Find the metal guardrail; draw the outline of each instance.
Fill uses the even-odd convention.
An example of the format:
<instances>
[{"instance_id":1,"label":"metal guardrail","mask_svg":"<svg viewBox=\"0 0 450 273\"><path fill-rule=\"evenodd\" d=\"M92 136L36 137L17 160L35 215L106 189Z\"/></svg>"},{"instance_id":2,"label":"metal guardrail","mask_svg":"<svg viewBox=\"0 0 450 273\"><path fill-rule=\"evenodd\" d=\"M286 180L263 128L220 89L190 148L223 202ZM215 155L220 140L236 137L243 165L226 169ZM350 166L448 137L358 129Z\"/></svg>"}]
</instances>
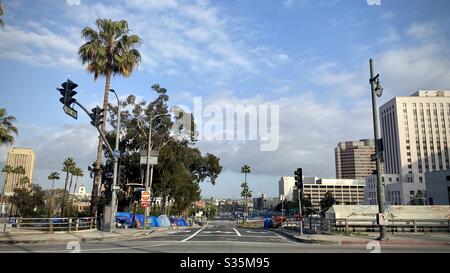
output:
<instances>
[{"instance_id":1,"label":"metal guardrail","mask_svg":"<svg viewBox=\"0 0 450 273\"><path fill-rule=\"evenodd\" d=\"M303 228L314 231L331 232L354 232L358 231L373 232L378 231L379 226L376 222L376 220L358 219L328 219L312 217L303 218ZM386 227L387 231L394 233L399 232L450 232L450 220L422 219L390 219ZM299 228L301 223L294 218L289 218L283 223L283 227L288 227Z\"/></svg>"},{"instance_id":2,"label":"metal guardrail","mask_svg":"<svg viewBox=\"0 0 450 273\"><path fill-rule=\"evenodd\" d=\"M64 231L69 232L87 230L91 230L96 229L97 225L96 217L84 217L82 218L6 218L6 224L5 222L5 218L0 219L0 232L11 230L9 231L41 231L51 233L58 231Z\"/></svg>"}]
</instances>

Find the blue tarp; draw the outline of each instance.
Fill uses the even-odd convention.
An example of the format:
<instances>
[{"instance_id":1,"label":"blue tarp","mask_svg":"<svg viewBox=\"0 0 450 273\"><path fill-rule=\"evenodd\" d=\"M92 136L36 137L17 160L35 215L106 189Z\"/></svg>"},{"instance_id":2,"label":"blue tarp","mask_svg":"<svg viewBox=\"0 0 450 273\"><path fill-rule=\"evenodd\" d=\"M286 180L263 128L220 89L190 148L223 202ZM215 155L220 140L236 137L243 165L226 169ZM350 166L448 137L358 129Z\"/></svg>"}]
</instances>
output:
<instances>
[{"instance_id":1,"label":"blue tarp","mask_svg":"<svg viewBox=\"0 0 450 273\"><path fill-rule=\"evenodd\" d=\"M131 228L133 226L132 215L131 213L127 212L118 212L117 211L115 220L118 224L119 223L126 225Z\"/></svg>"},{"instance_id":2,"label":"blue tarp","mask_svg":"<svg viewBox=\"0 0 450 273\"><path fill-rule=\"evenodd\" d=\"M149 222L152 227L159 227L160 225L158 218L154 216L151 216L149 220L150 220Z\"/></svg>"},{"instance_id":3,"label":"blue tarp","mask_svg":"<svg viewBox=\"0 0 450 273\"><path fill-rule=\"evenodd\" d=\"M179 226L184 226L186 227L190 225L186 222L186 220L182 218L181 218L179 218L176 223L178 227Z\"/></svg>"},{"instance_id":4,"label":"blue tarp","mask_svg":"<svg viewBox=\"0 0 450 273\"><path fill-rule=\"evenodd\" d=\"M273 222L271 218L266 218L264 221L264 228L271 228L273 224Z\"/></svg>"}]
</instances>

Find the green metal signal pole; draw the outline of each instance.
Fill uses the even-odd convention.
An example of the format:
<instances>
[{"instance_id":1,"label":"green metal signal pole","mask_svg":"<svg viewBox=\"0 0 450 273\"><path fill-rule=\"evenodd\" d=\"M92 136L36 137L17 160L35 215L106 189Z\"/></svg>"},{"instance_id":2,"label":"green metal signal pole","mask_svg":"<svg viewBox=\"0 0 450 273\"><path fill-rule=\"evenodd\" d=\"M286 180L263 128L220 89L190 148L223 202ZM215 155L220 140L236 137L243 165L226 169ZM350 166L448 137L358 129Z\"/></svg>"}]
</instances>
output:
<instances>
[{"instance_id":1,"label":"green metal signal pole","mask_svg":"<svg viewBox=\"0 0 450 273\"><path fill-rule=\"evenodd\" d=\"M373 61L374 60L370 59L370 79L372 100L373 120L374 130L376 158L377 189L377 195L379 211L380 215L385 213L385 198L384 194L385 192L385 188L382 182L381 171L381 156L380 145L379 138L380 140L378 112L376 101L376 96L380 97L382 92L382 88L379 83L379 73L374 77L374 68ZM378 240L382 241L386 240L386 226L380 224L380 236Z\"/></svg>"}]
</instances>

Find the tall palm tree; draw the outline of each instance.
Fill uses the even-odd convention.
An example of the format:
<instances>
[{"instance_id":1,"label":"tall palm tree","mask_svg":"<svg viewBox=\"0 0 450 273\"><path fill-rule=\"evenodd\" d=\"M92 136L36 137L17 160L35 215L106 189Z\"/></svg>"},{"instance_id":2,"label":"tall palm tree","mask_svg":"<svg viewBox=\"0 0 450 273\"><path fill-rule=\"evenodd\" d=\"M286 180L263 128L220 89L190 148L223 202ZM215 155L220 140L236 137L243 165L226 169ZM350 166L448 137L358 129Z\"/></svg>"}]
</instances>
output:
<instances>
[{"instance_id":1,"label":"tall palm tree","mask_svg":"<svg viewBox=\"0 0 450 273\"><path fill-rule=\"evenodd\" d=\"M241 195L244 199L244 213L247 213L248 216L248 198L252 197L251 196L251 192L249 189L247 182L247 174L252 172L250 166L246 165L244 165L241 169L241 173L244 173L244 183L240 186L244 189L243 190L241 193ZM245 224L245 220L246 218L244 215L243 217L243 221Z\"/></svg>"},{"instance_id":2,"label":"tall palm tree","mask_svg":"<svg viewBox=\"0 0 450 273\"><path fill-rule=\"evenodd\" d=\"M73 189L73 195L75 195L75 193L77 186L78 179L79 177L83 177L84 175L83 170L80 168L76 168L74 172L76 177L75 185Z\"/></svg>"},{"instance_id":3,"label":"tall palm tree","mask_svg":"<svg viewBox=\"0 0 450 273\"><path fill-rule=\"evenodd\" d=\"M7 145L15 143L14 142L14 138L13 134L18 135L18 131L16 127L13 126L13 121L14 123L17 119L13 116L7 116L6 109L2 108L0 108L0 145L7 144Z\"/></svg>"},{"instance_id":4,"label":"tall palm tree","mask_svg":"<svg viewBox=\"0 0 450 273\"><path fill-rule=\"evenodd\" d=\"M52 180L52 184L51 191L52 189L51 193L52 191L53 193L54 185L55 180L59 180L60 178L60 174L57 172L51 172L48 177L48 180ZM48 218L50 218L52 202L52 196L50 196L49 203L48 214Z\"/></svg>"},{"instance_id":5,"label":"tall palm tree","mask_svg":"<svg viewBox=\"0 0 450 273\"><path fill-rule=\"evenodd\" d=\"M61 209L61 217L64 217L65 196L66 195L67 187L69 179L69 175L75 167L76 165L74 159L69 157L63 162L63 166L62 171L66 173L65 184L64 190L63 193Z\"/></svg>"},{"instance_id":6,"label":"tall palm tree","mask_svg":"<svg viewBox=\"0 0 450 273\"><path fill-rule=\"evenodd\" d=\"M79 56L83 64L87 64L87 71L94 74L94 81L100 76L105 76L105 85L103 103L104 114L101 129L103 132L106 126L108 101L111 77L115 75L129 76L137 66L141 60L141 56L139 52L136 48L141 41L139 36L129 34L128 22L124 20L114 21L107 19L96 19L97 30L87 27L82 30L82 37L87 42L81 46L79 50ZM98 189L100 181L100 172L102 156L102 139L99 138L95 171L91 201L90 213L93 217L96 213L98 198Z\"/></svg>"},{"instance_id":7,"label":"tall palm tree","mask_svg":"<svg viewBox=\"0 0 450 273\"><path fill-rule=\"evenodd\" d=\"M0 204L2 207L2 211L0 211L0 213L3 213L3 204L5 191L6 181L7 181L10 174L13 173L14 173L14 168L9 165L6 165L2 170L3 173L5 173L5 177L3 186L1 200L0 199ZM5 213L6 215L6 210Z\"/></svg>"}]
</instances>

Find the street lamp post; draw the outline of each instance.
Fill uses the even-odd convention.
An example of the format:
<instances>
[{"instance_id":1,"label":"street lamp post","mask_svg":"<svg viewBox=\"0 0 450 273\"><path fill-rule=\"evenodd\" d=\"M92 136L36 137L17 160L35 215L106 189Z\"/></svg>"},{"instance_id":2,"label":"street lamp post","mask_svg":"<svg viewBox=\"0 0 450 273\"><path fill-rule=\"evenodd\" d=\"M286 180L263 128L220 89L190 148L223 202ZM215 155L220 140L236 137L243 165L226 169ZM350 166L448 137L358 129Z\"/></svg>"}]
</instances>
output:
<instances>
[{"instance_id":1,"label":"street lamp post","mask_svg":"<svg viewBox=\"0 0 450 273\"><path fill-rule=\"evenodd\" d=\"M376 96L381 97L383 90L380 84L379 77L380 75L378 74L374 77L374 68L373 61L374 60L370 59L370 80L372 100L373 124L374 128L375 146L376 167L377 179L377 188L378 196L377 194L378 201L379 213L384 215L385 211L385 205L384 186L382 182L381 171L381 154L379 142L380 137L378 125L378 111L376 103ZM378 240L383 241L386 239L386 228L384 225L380 225L380 235Z\"/></svg>"},{"instance_id":2,"label":"street lamp post","mask_svg":"<svg viewBox=\"0 0 450 273\"><path fill-rule=\"evenodd\" d=\"M146 191L151 193L152 182L153 172L153 164L150 164L150 159L152 143L151 137L152 139L152 124L154 119L161 116L170 116L170 114L160 114L153 117L150 117L149 127L148 140L147 157L146 164L146 170L145 185ZM145 209L144 225L144 229L148 228L147 227L147 219L149 215L149 209L147 206Z\"/></svg>"},{"instance_id":3,"label":"street lamp post","mask_svg":"<svg viewBox=\"0 0 450 273\"><path fill-rule=\"evenodd\" d=\"M112 197L111 201L110 218L110 227L109 232L113 232L115 228L115 213L117 204L116 199L117 199L116 190L115 188L117 184L118 172L118 159L117 155L113 155L114 161L113 179L112 188ZM117 121L116 133L115 152L118 152L119 150L120 127L120 123L121 111L120 101L116 92L112 89L109 90L113 93L114 93L117 99L118 106Z\"/></svg>"}]
</instances>

